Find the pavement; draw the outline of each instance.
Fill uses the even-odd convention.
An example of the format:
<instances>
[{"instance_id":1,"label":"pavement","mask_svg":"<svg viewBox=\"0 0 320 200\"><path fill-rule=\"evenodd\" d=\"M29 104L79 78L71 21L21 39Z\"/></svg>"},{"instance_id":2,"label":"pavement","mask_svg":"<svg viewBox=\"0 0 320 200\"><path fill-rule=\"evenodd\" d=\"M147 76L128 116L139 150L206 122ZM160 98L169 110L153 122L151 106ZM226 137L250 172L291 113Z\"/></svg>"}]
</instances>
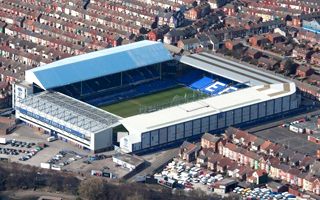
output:
<instances>
[{"instance_id":1,"label":"pavement","mask_svg":"<svg viewBox=\"0 0 320 200\"><path fill-rule=\"evenodd\" d=\"M92 163L91 164L83 163L83 159L75 161L68 165L63 168L64 170L74 172L77 174L86 176L91 175L91 170L99 170L103 171L104 170L108 172L110 172L118 178L121 178L130 172L129 169L124 168L116 165L115 164L112 160L112 158L107 158L107 159L92 161Z\"/></svg>"}]
</instances>

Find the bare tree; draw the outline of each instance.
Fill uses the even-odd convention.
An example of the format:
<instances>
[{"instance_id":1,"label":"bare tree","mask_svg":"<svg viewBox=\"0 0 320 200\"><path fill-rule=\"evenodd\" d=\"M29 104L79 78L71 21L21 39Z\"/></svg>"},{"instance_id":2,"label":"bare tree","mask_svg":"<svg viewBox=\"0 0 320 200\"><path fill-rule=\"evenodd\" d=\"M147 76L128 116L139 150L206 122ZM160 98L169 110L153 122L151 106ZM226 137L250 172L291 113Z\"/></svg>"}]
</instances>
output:
<instances>
[{"instance_id":1,"label":"bare tree","mask_svg":"<svg viewBox=\"0 0 320 200\"><path fill-rule=\"evenodd\" d=\"M79 191L80 197L85 198L89 200L99 200L108 199L106 198L105 197L105 185L104 181L100 178L91 178L81 182L79 189Z\"/></svg>"}]
</instances>

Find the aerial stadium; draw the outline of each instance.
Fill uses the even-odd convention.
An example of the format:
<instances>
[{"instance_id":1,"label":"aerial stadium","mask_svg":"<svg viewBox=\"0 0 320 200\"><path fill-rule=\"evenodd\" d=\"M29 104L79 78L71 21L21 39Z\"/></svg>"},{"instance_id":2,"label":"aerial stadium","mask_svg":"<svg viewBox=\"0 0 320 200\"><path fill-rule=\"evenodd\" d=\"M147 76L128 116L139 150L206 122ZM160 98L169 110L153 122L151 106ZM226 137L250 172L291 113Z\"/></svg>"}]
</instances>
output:
<instances>
[{"instance_id":1,"label":"aerial stadium","mask_svg":"<svg viewBox=\"0 0 320 200\"><path fill-rule=\"evenodd\" d=\"M218 133L229 126L261 122L270 118L288 113L298 108L300 104L300 97L296 92L295 84L287 80L209 53L190 54L174 59L162 43L150 41L139 42L68 58L26 71L25 81L14 85L13 90L13 104L16 111L16 117L25 123L42 129L46 133L75 144L81 148L97 152L111 149L116 145L124 152L146 152L167 146L180 144L183 140L199 138L203 132Z\"/></svg>"}]
</instances>

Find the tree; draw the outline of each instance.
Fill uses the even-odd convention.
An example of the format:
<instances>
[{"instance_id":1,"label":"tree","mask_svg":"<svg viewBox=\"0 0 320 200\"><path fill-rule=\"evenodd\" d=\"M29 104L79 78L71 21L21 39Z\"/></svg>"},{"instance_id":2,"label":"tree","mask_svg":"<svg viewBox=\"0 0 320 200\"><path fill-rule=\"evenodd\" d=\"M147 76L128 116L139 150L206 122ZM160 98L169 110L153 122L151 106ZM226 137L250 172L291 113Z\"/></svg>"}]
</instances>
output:
<instances>
[{"instance_id":1,"label":"tree","mask_svg":"<svg viewBox=\"0 0 320 200\"><path fill-rule=\"evenodd\" d=\"M193 7L196 7L198 5L197 1L194 1L192 4Z\"/></svg>"},{"instance_id":2,"label":"tree","mask_svg":"<svg viewBox=\"0 0 320 200\"><path fill-rule=\"evenodd\" d=\"M79 181L76 177L68 176L66 177L65 177L63 181L64 191L69 192L76 193L78 188L79 182Z\"/></svg>"},{"instance_id":3,"label":"tree","mask_svg":"<svg viewBox=\"0 0 320 200\"><path fill-rule=\"evenodd\" d=\"M287 75L295 73L296 69L296 64L291 60L293 59L287 58L283 61L284 63L284 71L286 75L287 73Z\"/></svg>"},{"instance_id":4,"label":"tree","mask_svg":"<svg viewBox=\"0 0 320 200\"><path fill-rule=\"evenodd\" d=\"M82 181L79 188L79 193L80 197L90 200L100 200L107 199L105 195L106 195L105 192L106 189L104 181L100 178L99 178L93 177L95 178L92 178Z\"/></svg>"}]
</instances>

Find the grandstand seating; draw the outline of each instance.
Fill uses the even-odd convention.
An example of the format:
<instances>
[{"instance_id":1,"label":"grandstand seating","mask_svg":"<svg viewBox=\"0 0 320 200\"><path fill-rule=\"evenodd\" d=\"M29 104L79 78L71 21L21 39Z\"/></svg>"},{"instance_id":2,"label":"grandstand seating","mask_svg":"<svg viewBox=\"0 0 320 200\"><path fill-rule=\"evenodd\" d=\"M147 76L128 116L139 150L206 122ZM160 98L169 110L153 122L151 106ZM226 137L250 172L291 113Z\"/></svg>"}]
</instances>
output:
<instances>
[{"instance_id":1,"label":"grandstand seating","mask_svg":"<svg viewBox=\"0 0 320 200\"><path fill-rule=\"evenodd\" d=\"M225 80L227 79L222 79L222 78L218 81L208 77L202 77L202 78L196 81L189 85L190 88L200 91L209 95L212 96L218 95L223 93L232 92L237 90L237 88L230 85L230 81Z\"/></svg>"},{"instance_id":2,"label":"grandstand seating","mask_svg":"<svg viewBox=\"0 0 320 200\"><path fill-rule=\"evenodd\" d=\"M64 86L56 90L77 98L96 106L106 105L143 95L174 87L178 84L182 84L191 88L191 89L200 91L211 96L213 96L234 91L241 87L239 84L231 85L231 81L221 77L217 77L209 73L196 69L189 69L186 71L179 72L178 76L172 76L172 73L167 76L165 71L161 81L159 78L160 74L156 67L145 67L128 71L122 73L122 81L123 84L120 88L121 74L116 74L93 79L79 83Z\"/></svg>"},{"instance_id":3,"label":"grandstand seating","mask_svg":"<svg viewBox=\"0 0 320 200\"><path fill-rule=\"evenodd\" d=\"M188 73L184 74L183 75L178 77L177 80L180 83L185 85L189 85L193 83L198 80L198 79L202 77L203 72L202 72L198 70L190 70Z\"/></svg>"},{"instance_id":4,"label":"grandstand seating","mask_svg":"<svg viewBox=\"0 0 320 200\"><path fill-rule=\"evenodd\" d=\"M137 86L130 86L130 85L119 88L105 92L99 96L95 96L97 97L89 99L88 98L84 100L88 103L96 106L105 105L111 104L119 101L120 100L125 100L127 99L136 97L154 92L161 91L161 90L170 88L174 86L176 86L176 82L172 80L157 80L150 82L147 84L141 84Z\"/></svg>"},{"instance_id":5,"label":"grandstand seating","mask_svg":"<svg viewBox=\"0 0 320 200\"><path fill-rule=\"evenodd\" d=\"M210 84L212 84L214 80L210 78L206 77L204 77L199 80L191 84L190 87L193 89L200 89L205 87L209 85Z\"/></svg>"},{"instance_id":6,"label":"grandstand seating","mask_svg":"<svg viewBox=\"0 0 320 200\"><path fill-rule=\"evenodd\" d=\"M158 78L160 74L158 73L156 69L152 68L148 69L149 68L141 68L139 69L131 70L123 73L123 83L124 85L134 83L138 83L142 81L147 80Z\"/></svg>"}]
</instances>

